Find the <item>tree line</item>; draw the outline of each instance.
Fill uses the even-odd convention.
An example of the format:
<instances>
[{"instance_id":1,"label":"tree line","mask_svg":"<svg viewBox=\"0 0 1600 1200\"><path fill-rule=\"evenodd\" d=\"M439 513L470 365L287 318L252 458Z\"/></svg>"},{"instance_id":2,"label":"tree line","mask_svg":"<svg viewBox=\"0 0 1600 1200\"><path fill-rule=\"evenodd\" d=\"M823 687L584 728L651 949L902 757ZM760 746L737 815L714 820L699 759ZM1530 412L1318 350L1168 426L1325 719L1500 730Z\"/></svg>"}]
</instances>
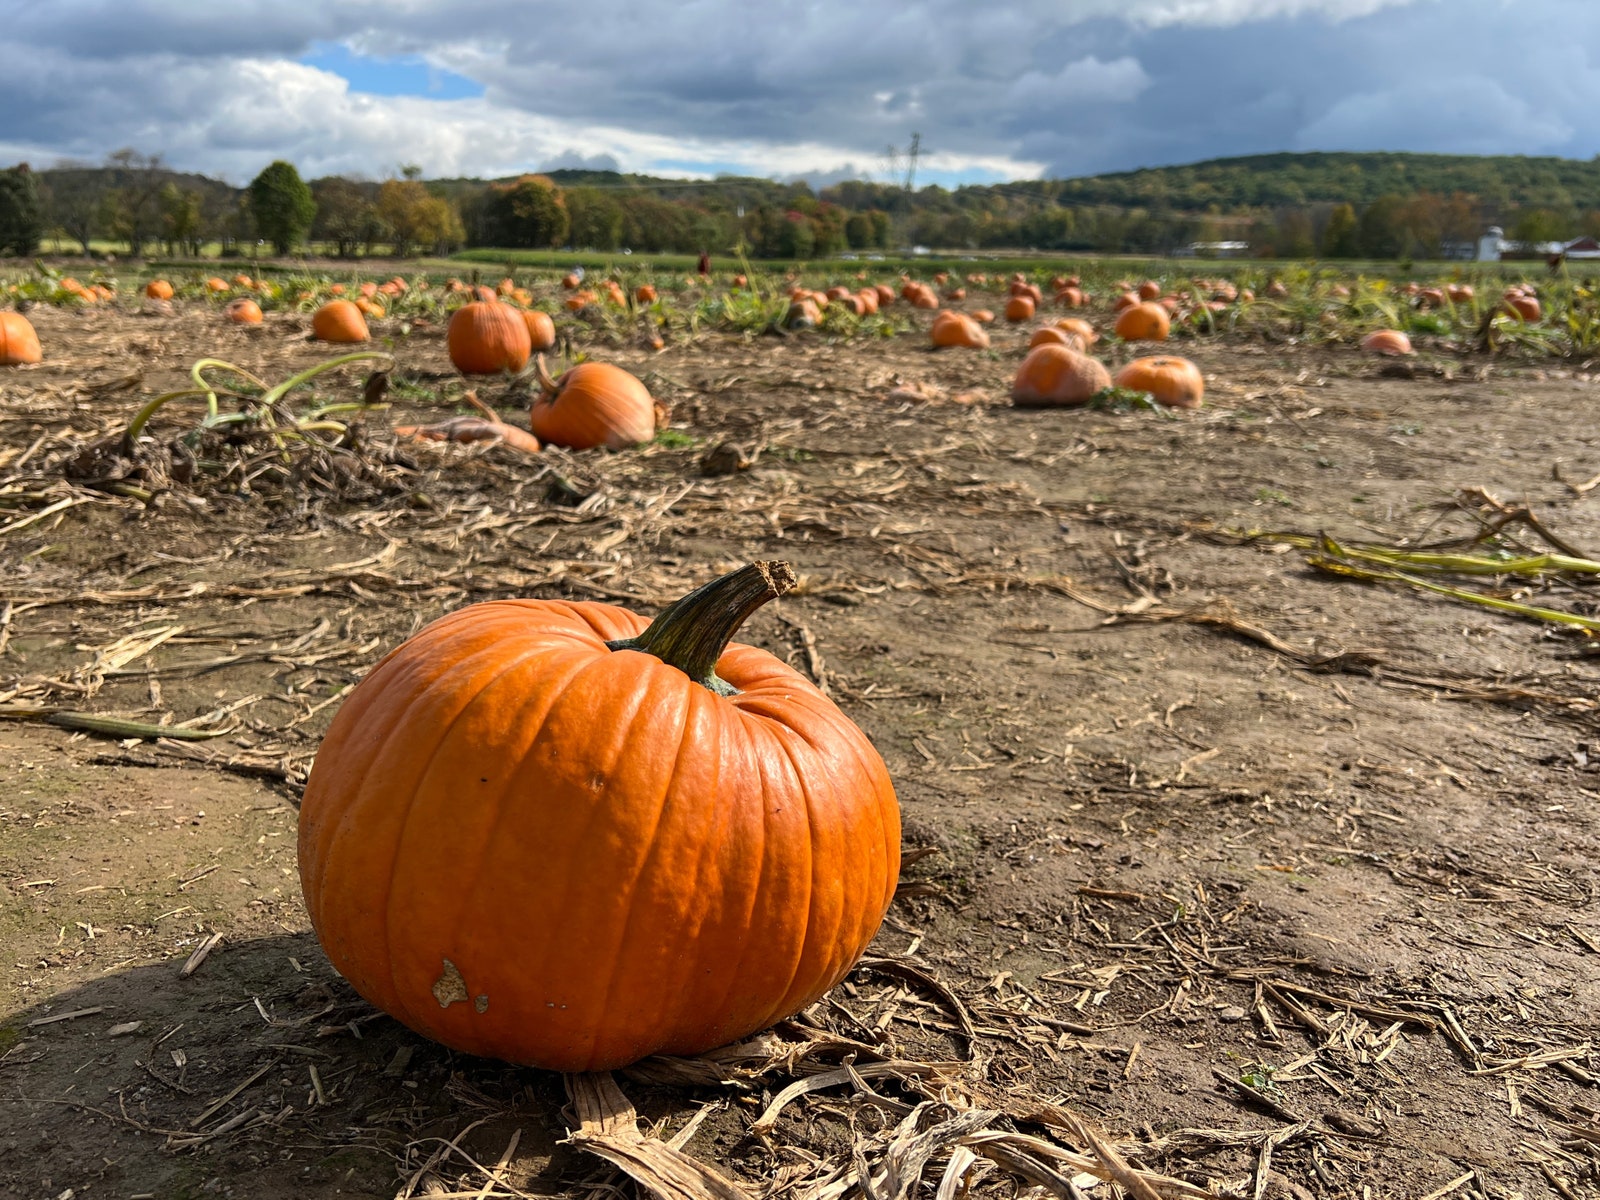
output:
<instances>
[{"instance_id":1,"label":"tree line","mask_svg":"<svg viewBox=\"0 0 1600 1200\"><path fill-rule=\"evenodd\" d=\"M917 245L941 248L1163 254L1200 242L1241 241L1263 257L1418 258L1447 256L1473 243L1488 223L1503 225L1512 240L1532 244L1600 233L1600 161L1461 156L1333 154L1269 155L1087 178L910 190L898 185L851 179L816 191L803 183L736 177L690 182L592 171L555 171L502 180L424 179L414 166L383 182L332 177L304 181L292 163L274 161L244 188L168 169L161 157L125 148L98 167L72 163L37 172L25 164L0 172L0 253L33 254L47 237L75 243L87 255L96 241L123 244L134 257L151 249L196 256L209 244L235 255L266 243L279 255L309 248L334 256L448 254L464 246L722 254L740 245L755 258L806 258Z\"/></svg>"}]
</instances>

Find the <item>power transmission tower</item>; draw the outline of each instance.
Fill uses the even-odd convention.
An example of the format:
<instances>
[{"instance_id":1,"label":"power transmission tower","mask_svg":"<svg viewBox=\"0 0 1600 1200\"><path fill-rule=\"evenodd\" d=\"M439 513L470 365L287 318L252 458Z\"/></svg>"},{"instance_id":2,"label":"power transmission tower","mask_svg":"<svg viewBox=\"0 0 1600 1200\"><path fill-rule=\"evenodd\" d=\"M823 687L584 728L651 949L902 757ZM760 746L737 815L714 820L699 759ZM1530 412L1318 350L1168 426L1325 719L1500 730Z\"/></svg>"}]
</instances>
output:
<instances>
[{"instance_id":1,"label":"power transmission tower","mask_svg":"<svg viewBox=\"0 0 1600 1200\"><path fill-rule=\"evenodd\" d=\"M920 132L913 132L910 144L906 152L907 166L904 189L908 194L913 192L918 159L920 152Z\"/></svg>"}]
</instances>

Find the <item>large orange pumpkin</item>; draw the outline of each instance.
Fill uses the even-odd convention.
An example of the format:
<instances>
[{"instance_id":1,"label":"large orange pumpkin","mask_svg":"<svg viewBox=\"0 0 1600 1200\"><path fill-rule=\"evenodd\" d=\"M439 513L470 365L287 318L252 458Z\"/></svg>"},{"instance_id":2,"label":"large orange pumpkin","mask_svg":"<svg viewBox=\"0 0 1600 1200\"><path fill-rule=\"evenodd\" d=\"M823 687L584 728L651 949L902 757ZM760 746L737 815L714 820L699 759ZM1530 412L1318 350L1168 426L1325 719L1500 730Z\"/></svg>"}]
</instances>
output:
<instances>
[{"instance_id":1,"label":"large orange pumpkin","mask_svg":"<svg viewBox=\"0 0 1600 1200\"><path fill-rule=\"evenodd\" d=\"M1170 329L1170 318L1167 310L1159 304L1148 302L1139 302L1123 309L1117 317L1114 327L1116 335L1126 341L1163 341L1167 339Z\"/></svg>"},{"instance_id":2,"label":"large orange pumpkin","mask_svg":"<svg viewBox=\"0 0 1600 1200\"><path fill-rule=\"evenodd\" d=\"M951 311L943 311L933 322L931 328L932 345L937 348L953 347L976 348L988 348L990 341L988 333L971 317Z\"/></svg>"},{"instance_id":3,"label":"large orange pumpkin","mask_svg":"<svg viewBox=\"0 0 1600 1200\"><path fill-rule=\"evenodd\" d=\"M1198 367L1188 359L1175 356L1152 356L1133 360L1118 372L1115 381L1118 387L1149 393L1157 402L1168 407L1197 408L1202 402L1204 391L1204 379Z\"/></svg>"},{"instance_id":4,"label":"large orange pumpkin","mask_svg":"<svg viewBox=\"0 0 1600 1200\"><path fill-rule=\"evenodd\" d=\"M524 310L521 315L529 333L532 352L538 352L553 348L556 342L556 333L553 320L547 313L535 310Z\"/></svg>"},{"instance_id":5,"label":"large orange pumpkin","mask_svg":"<svg viewBox=\"0 0 1600 1200\"><path fill-rule=\"evenodd\" d=\"M354 343L370 340L370 335L365 318L353 302L340 299L327 302L314 313L312 322L313 336L318 340L334 343Z\"/></svg>"},{"instance_id":6,"label":"large orange pumpkin","mask_svg":"<svg viewBox=\"0 0 1600 1200\"><path fill-rule=\"evenodd\" d=\"M617 450L651 440L655 432L655 403L645 385L627 371L609 364L594 362L581 363L554 380L548 375L542 357L537 362L544 393L532 404L530 424L533 433L547 444L582 450L602 446Z\"/></svg>"},{"instance_id":7,"label":"large orange pumpkin","mask_svg":"<svg viewBox=\"0 0 1600 1200\"><path fill-rule=\"evenodd\" d=\"M470 302L453 313L447 329L447 348L452 364L465 375L487 375L519 372L525 367L532 353L530 330L521 312L506 302Z\"/></svg>"},{"instance_id":8,"label":"large orange pumpkin","mask_svg":"<svg viewBox=\"0 0 1600 1200\"><path fill-rule=\"evenodd\" d=\"M1014 378L1011 398L1018 407L1065 407L1085 404L1097 393L1111 386L1111 378L1106 368L1097 360L1063 345L1045 344L1030 350Z\"/></svg>"},{"instance_id":9,"label":"large orange pumpkin","mask_svg":"<svg viewBox=\"0 0 1600 1200\"><path fill-rule=\"evenodd\" d=\"M755 563L696 590L649 621L621 607L595 602L508 600L471 605L434 622L374 666L337 713L318 753L299 813L299 864L308 914L331 963L365 998L422 1034L464 1052L571 1073L619 1068L651 1054L691 1055L731 1043L803 1009L840 981L870 943L893 897L898 877L900 820L890 777L867 737L807 679L767 651L729 641L749 614L795 583L787 563Z\"/></svg>"},{"instance_id":10,"label":"large orange pumpkin","mask_svg":"<svg viewBox=\"0 0 1600 1200\"><path fill-rule=\"evenodd\" d=\"M42 361L42 348L36 332L25 316L16 312L0 311L0 366L8 366L32 364Z\"/></svg>"}]
</instances>

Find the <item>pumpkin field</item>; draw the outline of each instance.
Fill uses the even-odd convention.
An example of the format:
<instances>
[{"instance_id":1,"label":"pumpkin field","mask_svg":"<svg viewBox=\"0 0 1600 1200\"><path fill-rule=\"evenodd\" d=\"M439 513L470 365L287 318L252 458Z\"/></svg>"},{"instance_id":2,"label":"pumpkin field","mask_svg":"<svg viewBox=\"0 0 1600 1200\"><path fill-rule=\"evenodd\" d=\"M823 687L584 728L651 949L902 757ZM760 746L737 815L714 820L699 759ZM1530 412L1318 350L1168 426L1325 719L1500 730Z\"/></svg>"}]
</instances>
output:
<instances>
[{"instance_id":1,"label":"pumpkin field","mask_svg":"<svg viewBox=\"0 0 1600 1200\"><path fill-rule=\"evenodd\" d=\"M576 271L449 262L82 270L0 263L0 1195L58 1200L361 1197L785 1200L1597 1197L1600 1191L1600 297L1588 277L1473 263L1379 275L1284 264L1101 260L1014 265L834 262L787 270L719 260L708 277L633 264ZM764 945L719 941L716 915L733 885L669 827L601 828L580 813L547 836L501 816L469 859L470 785L521 786L527 710L508 700L495 743L403 689L494 687L528 662L552 607L503 605L429 624L481 601L590 603L578 677L655 653L649 686L682 712L670 728L581 695L540 729L549 779L576 763L577 791L669 793L717 821L730 863L775 862L786 836L816 847L836 913L777 904ZM785 750L790 792L756 770L694 773L674 757L732 709L815 732ZM549 1050L545 1016L496 1006L517 988L584 993L584 1050ZM421 1004L406 997L407 956L448 908L475 958L430 960ZM713 637L652 617L711 594L727 607ZM505 900L570 879L557 912ZM655 883L631 888L611 874L619 845ZM623 940L646 965L608 970L600 949ZM405 792L405 833L370 798Z\"/></svg>"}]
</instances>

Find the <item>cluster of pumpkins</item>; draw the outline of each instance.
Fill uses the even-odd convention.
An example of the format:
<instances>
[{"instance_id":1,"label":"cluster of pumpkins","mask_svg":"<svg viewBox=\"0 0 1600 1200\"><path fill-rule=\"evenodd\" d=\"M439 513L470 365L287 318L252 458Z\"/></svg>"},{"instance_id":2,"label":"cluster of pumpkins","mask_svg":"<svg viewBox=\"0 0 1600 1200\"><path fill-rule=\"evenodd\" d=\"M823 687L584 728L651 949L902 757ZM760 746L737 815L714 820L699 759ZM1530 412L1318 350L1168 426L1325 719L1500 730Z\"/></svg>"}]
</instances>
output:
<instances>
[{"instance_id":1,"label":"cluster of pumpkins","mask_svg":"<svg viewBox=\"0 0 1600 1200\"><path fill-rule=\"evenodd\" d=\"M1020 407L1068 407L1086 405L1098 394L1114 386L1151 395L1159 404L1176 408L1199 408L1204 396L1204 379L1197 365L1185 358L1167 355L1140 357L1125 365L1114 377L1088 350L1100 337L1088 320L1068 316L1035 331L1012 385L1012 401ZM1127 289L1117 301L1114 331L1124 341L1165 341L1170 333L1170 307L1160 300L1161 288L1151 280L1137 290ZM934 320L929 331L934 347L987 348L990 344L984 312L966 314L944 309ZM1004 317L1015 324L1032 318L1042 300L1041 290L1018 275L1012 279ZM1076 278L1053 281L1057 302L1077 308L1089 301Z\"/></svg>"}]
</instances>

